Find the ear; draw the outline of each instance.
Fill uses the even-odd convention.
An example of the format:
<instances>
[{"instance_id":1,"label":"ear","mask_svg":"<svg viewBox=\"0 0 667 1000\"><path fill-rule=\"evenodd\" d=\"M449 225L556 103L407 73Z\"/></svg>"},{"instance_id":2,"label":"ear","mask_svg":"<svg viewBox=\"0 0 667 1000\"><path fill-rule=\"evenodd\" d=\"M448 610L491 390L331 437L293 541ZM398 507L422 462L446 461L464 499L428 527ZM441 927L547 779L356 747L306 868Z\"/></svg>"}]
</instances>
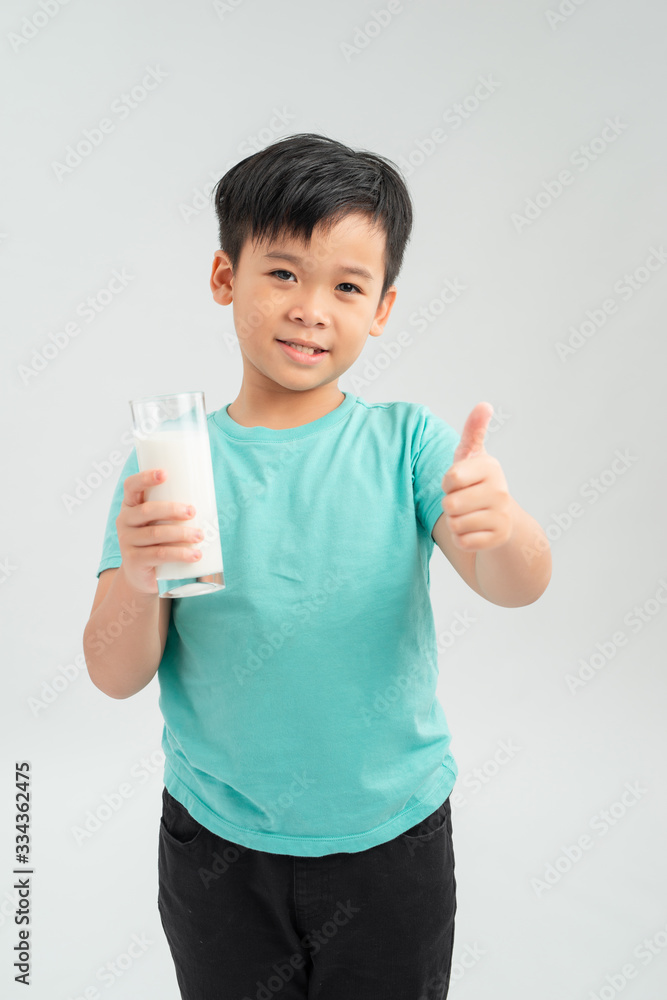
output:
<instances>
[{"instance_id":1,"label":"ear","mask_svg":"<svg viewBox=\"0 0 667 1000\"><path fill-rule=\"evenodd\" d=\"M222 250L216 250L214 256L210 283L210 287L215 301L222 305L226 305L230 304L232 300L233 280L233 274L230 260L227 254Z\"/></svg>"},{"instance_id":2,"label":"ear","mask_svg":"<svg viewBox=\"0 0 667 1000\"><path fill-rule=\"evenodd\" d=\"M369 334L373 336L381 336L394 304L397 293L397 289L395 285L390 286L378 307L370 329Z\"/></svg>"}]
</instances>

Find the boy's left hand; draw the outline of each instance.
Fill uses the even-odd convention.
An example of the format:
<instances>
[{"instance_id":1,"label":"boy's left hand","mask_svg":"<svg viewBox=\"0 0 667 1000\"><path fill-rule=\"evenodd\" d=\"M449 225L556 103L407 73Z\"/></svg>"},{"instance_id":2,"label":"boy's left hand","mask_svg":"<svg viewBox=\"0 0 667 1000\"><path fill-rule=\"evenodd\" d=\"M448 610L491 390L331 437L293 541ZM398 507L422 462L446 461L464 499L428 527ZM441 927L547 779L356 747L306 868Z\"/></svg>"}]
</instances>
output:
<instances>
[{"instance_id":1,"label":"boy's left hand","mask_svg":"<svg viewBox=\"0 0 667 1000\"><path fill-rule=\"evenodd\" d=\"M491 404L483 402L476 405L468 416L451 465L442 480L442 490L447 494L441 502L454 543L461 550L472 552L496 548L508 542L514 530L514 505L500 462L484 450L484 439L493 411Z\"/></svg>"}]
</instances>

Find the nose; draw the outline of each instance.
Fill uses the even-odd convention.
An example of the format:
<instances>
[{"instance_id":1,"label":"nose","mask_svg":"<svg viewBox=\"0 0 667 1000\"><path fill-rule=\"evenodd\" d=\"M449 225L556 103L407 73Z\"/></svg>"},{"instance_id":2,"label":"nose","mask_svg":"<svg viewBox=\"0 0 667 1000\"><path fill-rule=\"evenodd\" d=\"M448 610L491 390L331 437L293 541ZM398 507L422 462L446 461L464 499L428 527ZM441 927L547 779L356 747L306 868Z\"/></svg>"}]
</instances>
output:
<instances>
[{"instance_id":1,"label":"nose","mask_svg":"<svg viewBox=\"0 0 667 1000\"><path fill-rule=\"evenodd\" d=\"M307 293L302 289L299 303L292 306L289 311L288 316L292 321L300 323L307 328L312 327L327 328L330 322L328 315L323 305L321 300L316 293Z\"/></svg>"}]
</instances>

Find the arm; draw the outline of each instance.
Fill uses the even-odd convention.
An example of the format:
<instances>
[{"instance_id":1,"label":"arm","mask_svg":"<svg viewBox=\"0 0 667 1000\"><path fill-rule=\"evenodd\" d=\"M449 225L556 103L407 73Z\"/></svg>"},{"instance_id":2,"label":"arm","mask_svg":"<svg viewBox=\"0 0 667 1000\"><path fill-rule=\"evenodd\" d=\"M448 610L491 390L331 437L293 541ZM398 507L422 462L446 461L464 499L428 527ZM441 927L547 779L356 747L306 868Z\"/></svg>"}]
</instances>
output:
<instances>
[{"instance_id":1,"label":"arm","mask_svg":"<svg viewBox=\"0 0 667 1000\"><path fill-rule=\"evenodd\" d=\"M551 577L552 567L551 552L548 540L540 525L508 495L512 513L512 529L508 541L498 547L477 551L475 565L477 581L484 597L493 603L506 607L524 606L535 602L545 591Z\"/></svg>"},{"instance_id":2,"label":"arm","mask_svg":"<svg viewBox=\"0 0 667 1000\"><path fill-rule=\"evenodd\" d=\"M479 595L499 606L516 607L532 603L540 597L550 582L552 566L549 542L542 528L511 496L500 463L484 450L484 436L493 411L489 404L483 403L475 407L468 418L452 463L442 481L442 490L447 493L442 502L443 512L432 530L432 537L461 576Z\"/></svg>"},{"instance_id":3,"label":"arm","mask_svg":"<svg viewBox=\"0 0 667 1000\"><path fill-rule=\"evenodd\" d=\"M552 564L550 547L544 531L537 522L520 507L513 498L508 497L513 510L514 529L508 541L498 547L476 551L465 551L457 546L450 530L446 514L441 515L436 522L432 534L433 539L463 580L477 593L490 602L503 607L517 607L534 603L546 589L551 578Z\"/></svg>"},{"instance_id":4,"label":"arm","mask_svg":"<svg viewBox=\"0 0 667 1000\"><path fill-rule=\"evenodd\" d=\"M158 669L165 647L171 611L171 600L152 594L139 593L128 585L121 563L120 567L105 570L101 573L90 616L83 635L84 654L89 675L96 687L112 698L123 699L138 693L151 681Z\"/></svg>"}]
</instances>

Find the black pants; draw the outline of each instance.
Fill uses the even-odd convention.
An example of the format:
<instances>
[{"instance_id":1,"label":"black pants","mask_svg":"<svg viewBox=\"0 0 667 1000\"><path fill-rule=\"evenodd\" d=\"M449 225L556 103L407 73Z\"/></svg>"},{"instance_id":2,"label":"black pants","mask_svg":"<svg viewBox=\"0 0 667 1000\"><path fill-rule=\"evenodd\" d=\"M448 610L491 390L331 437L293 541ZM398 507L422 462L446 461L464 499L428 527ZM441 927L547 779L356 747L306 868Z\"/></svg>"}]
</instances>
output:
<instances>
[{"instance_id":1,"label":"black pants","mask_svg":"<svg viewBox=\"0 0 667 1000\"><path fill-rule=\"evenodd\" d=\"M159 840L159 884L158 907L183 1000L444 1000L448 993L454 935L456 888L449 798L428 817L394 839L361 852L309 857L279 855L247 848L218 836L197 822L164 787Z\"/></svg>"}]
</instances>

